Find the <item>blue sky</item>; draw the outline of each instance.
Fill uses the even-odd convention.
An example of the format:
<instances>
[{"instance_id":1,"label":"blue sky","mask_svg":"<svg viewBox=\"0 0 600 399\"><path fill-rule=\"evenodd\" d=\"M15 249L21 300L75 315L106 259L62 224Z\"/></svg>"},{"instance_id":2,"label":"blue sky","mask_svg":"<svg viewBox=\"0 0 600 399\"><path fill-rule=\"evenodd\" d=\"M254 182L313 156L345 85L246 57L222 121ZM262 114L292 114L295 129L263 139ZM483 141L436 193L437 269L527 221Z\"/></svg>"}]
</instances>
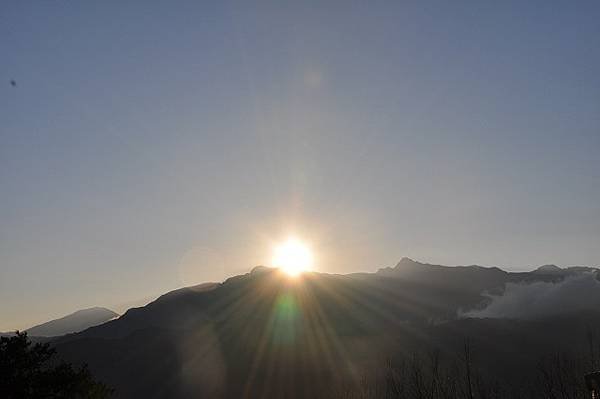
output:
<instances>
[{"instance_id":1,"label":"blue sky","mask_svg":"<svg viewBox=\"0 0 600 399\"><path fill-rule=\"evenodd\" d=\"M293 233L308 241L315 251L317 269L328 272L370 271L394 264L403 256L441 264L479 264L521 270L547 263L562 265L600 265L600 2L468 2L227 2L14 2L3 4L0 27L0 329L19 328L87 306L121 307L132 301L196 282L219 280L269 262L273 244Z\"/></svg>"}]
</instances>

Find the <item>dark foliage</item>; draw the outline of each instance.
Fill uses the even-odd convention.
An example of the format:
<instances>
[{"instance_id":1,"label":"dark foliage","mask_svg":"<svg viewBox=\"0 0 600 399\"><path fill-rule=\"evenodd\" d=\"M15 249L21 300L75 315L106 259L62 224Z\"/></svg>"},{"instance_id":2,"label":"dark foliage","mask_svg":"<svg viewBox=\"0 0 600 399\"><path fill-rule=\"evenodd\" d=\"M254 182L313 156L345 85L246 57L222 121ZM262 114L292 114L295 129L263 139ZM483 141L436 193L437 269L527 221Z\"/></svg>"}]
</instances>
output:
<instances>
[{"instance_id":1,"label":"dark foliage","mask_svg":"<svg viewBox=\"0 0 600 399\"><path fill-rule=\"evenodd\" d=\"M471 364L471 349L466 341L462 358L456 359L444 359L436 349L426 356L415 355L411 358L396 362L390 361L370 374L366 375L357 383L334 388L334 394L330 396L337 399L516 399L586 399L590 397L590 393L586 387L583 379L586 369L584 360L561 354L546 356L540 359L536 372L521 380L506 381L496 376L487 375L478 370L476 364Z\"/></svg>"},{"instance_id":2,"label":"dark foliage","mask_svg":"<svg viewBox=\"0 0 600 399\"><path fill-rule=\"evenodd\" d=\"M111 390L101 383L95 381L86 366L76 369L70 364L55 360L55 350L47 344L33 343L27 338L27 333L18 333L14 336L0 338L0 397L5 399L46 398L106 398L110 396Z\"/></svg>"}]
</instances>

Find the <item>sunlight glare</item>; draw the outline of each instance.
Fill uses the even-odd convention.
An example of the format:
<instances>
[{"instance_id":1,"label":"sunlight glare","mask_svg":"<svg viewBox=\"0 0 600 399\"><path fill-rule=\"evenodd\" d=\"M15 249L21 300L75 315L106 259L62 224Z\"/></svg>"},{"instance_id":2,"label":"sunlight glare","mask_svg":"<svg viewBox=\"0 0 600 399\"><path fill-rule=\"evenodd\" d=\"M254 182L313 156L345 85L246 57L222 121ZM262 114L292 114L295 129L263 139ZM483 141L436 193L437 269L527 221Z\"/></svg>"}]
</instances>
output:
<instances>
[{"instance_id":1,"label":"sunlight glare","mask_svg":"<svg viewBox=\"0 0 600 399\"><path fill-rule=\"evenodd\" d=\"M274 250L272 262L273 266L277 267L290 276L295 277L301 273L311 269L313 264L313 256L311 251L307 245L298 239L290 238L285 242L276 247Z\"/></svg>"}]
</instances>

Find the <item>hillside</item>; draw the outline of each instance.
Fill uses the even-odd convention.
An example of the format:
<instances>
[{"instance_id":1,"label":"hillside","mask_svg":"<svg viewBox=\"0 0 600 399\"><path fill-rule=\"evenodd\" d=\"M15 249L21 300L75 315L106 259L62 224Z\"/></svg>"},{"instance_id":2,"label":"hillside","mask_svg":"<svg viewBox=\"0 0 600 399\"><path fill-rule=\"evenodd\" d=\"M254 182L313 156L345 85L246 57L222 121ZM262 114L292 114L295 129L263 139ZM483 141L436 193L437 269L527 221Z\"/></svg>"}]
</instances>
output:
<instances>
[{"instance_id":1,"label":"hillside","mask_svg":"<svg viewBox=\"0 0 600 399\"><path fill-rule=\"evenodd\" d=\"M310 273L295 281L272 269L259 268L245 275L233 277L220 284L207 284L173 291L142 308L131 309L118 319L54 341L61 355L72 362L87 362L95 374L117 390L117 397L188 397L192 395L211 397L327 397L336 387L355 382L384 366L388 358L397 362L437 350L449 361L459 358L465 339L472 344L474 361L482 375L501 381L530 378L541 356L558 351L577 357L586 351L586 334L591 327L600 329L600 298L589 296L586 307L572 306L551 314L521 318L465 318L460 315L486 310L506 295L511 295L515 288L556 289L571 284L570 276L539 273L509 273L499 269L475 266L453 267L423 264L405 258L395 267L376 272L341 275ZM600 290L595 284L600 284L593 271L580 271L579 276L591 290Z\"/></svg>"},{"instance_id":2,"label":"hillside","mask_svg":"<svg viewBox=\"0 0 600 399\"><path fill-rule=\"evenodd\" d=\"M98 307L80 310L58 319L53 320L37 325L26 330L28 335L38 337L50 337L59 336L71 333L82 331L90 327L96 326L115 318L119 315L109 309Z\"/></svg>"}]
</instances>

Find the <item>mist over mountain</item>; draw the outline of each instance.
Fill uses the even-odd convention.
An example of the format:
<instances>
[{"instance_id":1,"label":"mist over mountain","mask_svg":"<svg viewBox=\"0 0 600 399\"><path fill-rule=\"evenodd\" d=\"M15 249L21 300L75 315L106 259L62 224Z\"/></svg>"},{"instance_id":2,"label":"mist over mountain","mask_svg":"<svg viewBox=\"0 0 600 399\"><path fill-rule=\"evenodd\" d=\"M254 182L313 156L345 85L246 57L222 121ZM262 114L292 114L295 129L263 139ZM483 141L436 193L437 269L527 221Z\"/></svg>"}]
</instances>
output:
<instances>
[{"instance_id":1,"label":"mist over mountain","mask_svg":"<svg viewBox=\"0 0 600 399\"><path fill-rule=\"evenodd\" d=\"M517 273L477 266L453 267L425 264L404 258L395 267L382 269L377 272L342 275L307 273L294 280L275 269L259 267L247 274L233 277L221 283L209 283L172 291L143 307L130 309L119 318L81 332L54 339L53 343L63 358L76 363L88 363L95 375L116 389L116 397L156 397L183 398L196 395L221 398L260 397L335 397L334 388L354 383L380 369L388 360L399 362L435 350L451 363L460 358L465 340L473 346L473 361L484 376L499 381L523 382L533 377L540 357L558 351L575 357L587 351L586 334L600 327L600 299L596 269L577 269L562 273L525 272ZM585 289L588 294L584 308L576 297ZM562 312L548 312L550 308L564 306ZM542 295L536 304L530 299Z\"/></svg>"},{"instance_id":2,"label":"mist over mountain","mask_svg":"<svg viewBox=\"0 0 600 399\"><path fill-rule=\"evenodd\" d=\"M513 283L507 283L504 291L500 294L489 294L490 303L485 308L462 313L466 317L522 318L533 319L573 312L591 310L597 310L600 303L600 282L598 273L582 272L565 276L563 280L550 282L544 281Z\"/></svg>"},{"instance_id":3,"label":"mist over mountain","mask_svg":"<svg viewBox=\"0 0 600 399\"><path fill-rule=\"evenodd\" d=\"M106 308L98 307L83 309L58 319L53 320L37 325L26 330L30 336L43 337L50 337L59 336L84 330L90 327L96 326L119 316L118 314Z\"/></svg>"}]
</instances>

